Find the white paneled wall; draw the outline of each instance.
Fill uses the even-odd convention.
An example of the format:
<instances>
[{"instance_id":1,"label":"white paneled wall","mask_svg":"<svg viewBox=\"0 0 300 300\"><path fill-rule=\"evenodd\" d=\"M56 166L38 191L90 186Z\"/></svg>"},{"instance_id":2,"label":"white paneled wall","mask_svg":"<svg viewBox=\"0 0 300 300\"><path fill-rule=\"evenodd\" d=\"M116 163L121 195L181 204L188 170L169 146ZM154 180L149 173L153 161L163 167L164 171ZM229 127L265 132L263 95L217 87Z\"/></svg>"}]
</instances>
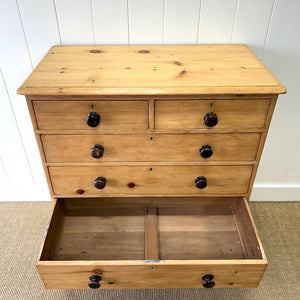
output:
<instances>
[{"instance_id":1,"label":"white paneled wall","mask_svg":"<svg viewBox=\"0 0 300 300\"><path fill-rule=\"evenodd\" d=\"M300 83L300 0L292 0L134 0L0 0L0 118L1 122L0 133L0 201L40 201L50 199L24 97L16 95L16 90L52 45L79 44L163 44L242 43L247 44L288 89L288 94L280 96L275 112L255 184L252 200L300 200L300 98L298 90Z\"/></svg>"},{"instance_id":2,"label":"white paneled wall","mask_svg":"<svg viewBox=\"0 0 300 300\"><path fill-rule=\"evenodd\" d=\"M128 12L129 34L129 44L163 44L164 14L164 0L128 0Z\"/></svg>"},{"instance_id":3,"label":"white paneled wall","mask_svg":"<svg viewBox=\"0 0 300 300\"><path fill-rule=\"evenodd\" d=\"M96 44L128 44L129 35L128 26L128 11L127 0L91 0L91 7L93 14L94 25L95 41Z\"/></svg>"},{"instance_id":4,"label":"white paneled wall","mask_svg":"<svg viewBox=\"0 0 300 300\"><path fill-rule=\"evenodd\" d=\"M201 1L199 0L182 1L174 0L165 0L164 15L164 44L197 44L199 23L200 5Z\"/></svg>"},{"instance_id":5,"label":"white paneled wall","mask_svg":"<svg viewBox=\"0 0 300 300\"><path fill-rule=\"evenodd\" d=\"M203 43L208 44L231 43L232 33L234 28L235 20L237 9L238 0L201 0L201 7L199 23L198 39L198 43L202 44Z\"/></svg>"}]
</instances>

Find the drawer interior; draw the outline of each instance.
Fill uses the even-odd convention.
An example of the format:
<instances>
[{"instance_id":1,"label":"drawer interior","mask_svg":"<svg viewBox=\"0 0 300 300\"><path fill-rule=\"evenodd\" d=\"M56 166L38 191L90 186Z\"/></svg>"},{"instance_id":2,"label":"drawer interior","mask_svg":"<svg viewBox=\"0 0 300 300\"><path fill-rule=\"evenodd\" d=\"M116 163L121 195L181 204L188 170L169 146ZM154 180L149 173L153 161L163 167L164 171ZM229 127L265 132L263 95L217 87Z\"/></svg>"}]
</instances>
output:
<instances>
[{"instance_id":1,"label":"drawer interior","mask_svg":"<svg viewBox=\"0 0 300 300\"><path fill-rule=\"evenodd\" d=\"M52 218L45 241L40 260L60 261L85 260L169 260L236 259L263 259L263 254L245 198L236 197L236 198L120 198L57 199Z\"/></svg>"}]
</instances>

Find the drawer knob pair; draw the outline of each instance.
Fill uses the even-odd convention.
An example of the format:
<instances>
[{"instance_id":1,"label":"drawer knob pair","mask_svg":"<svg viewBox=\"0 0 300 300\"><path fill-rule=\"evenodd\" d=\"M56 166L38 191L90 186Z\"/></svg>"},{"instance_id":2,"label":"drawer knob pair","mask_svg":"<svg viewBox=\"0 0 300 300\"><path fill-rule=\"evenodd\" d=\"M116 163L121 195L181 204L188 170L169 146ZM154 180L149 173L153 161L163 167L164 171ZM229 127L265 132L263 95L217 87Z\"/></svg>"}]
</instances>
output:
<instances>
[{"instance_id":1,"label":"drawer knob pair","mask_svg":"<svg viewBox=\"0 0 300 300\"><path fill-rule=\"evenodd\" d=\"M207 180L204 176L200 176L195 179L195 183L196 187L200 189L204 189L207 185ZM105 187L106 183L106 179L103 177L97 177L94 182L94 187L98 189L103 189ZM130 187L132 187L131 185Z\"/></svg>"},{"instance_id":2,"label":"drawer knob pair","mask_svg":"<svg viewBox=\"0 0 300 300\"><path fill-rule=\"evenodd\" d=\"M101 285L99 281L102 279L101 276L97 275L93 275L89 277L90 281L88 284L88 286L92 289L96 289L100 288Z\"/></svg>"},{"instance_id":3,"label":"drawer knob pair","mask_svg":"<svg viewBox=\"0 0 300 300\"><path fill-rule=\"evenodd\" d=\"M99 125L100 121L100 115L96 112L91 112L87 115L86 122L89 127L97 127Z\"/></svg>"},{"instance_id":4,"label":"drawer knob pair","mask_svg":"<svg viewBox=\"0 0 300 300\"><path fill-rule=\"evenodd\" d=\"M86 122L89 127L96 127L99 125L100 121L100 115L96 112L91 112L87 115ZM213 127L218 124L218 119L217 115L213 112L208 112L204 117L204 122L207 127Z\"/></svg>"},{"instance_id":5,"label":"drawer knob pair","mask_svg":"<svg viewBox=\"0 0 300 300\"><path fill-rule=\"evenodd\" d=\"M204 117L204 122L207 127L213 127L218 124L218 119L217 115L213 112L208 112Z\"/></svg>"},{"instance_id":6,"label":"drawer knob pair","mask_svg":"<svg viewBox=\"0 0 300 300\"><path fill-rule=\"evenodd\" d=\"M96 144L92 146L90 153L92 157L97 159L102 157L104 153L104 148L102 145ZM204 145L198 150L200 151L200 155L204 158L208 158L212 156L213 152L211 146L209 145Z\"/></svg>"},{"instance_id":7,"label":"drawer knob pair","mask_svg":"<svg viewBox=\"0 0 300 300\"><path fill-rule=\"evenodd\" d=\"M102 277L98 275L93 275L89 277L90 281L88 284L88 286L92 289L97 289L101 287L101 285L99 281L101 281ZM212 288L215 286L215 282L213 281L214 277L213 275L207 274L202 277L203 282L204 281L202 285L203 285L204 288Z\"/></svg>"}]
</instances>

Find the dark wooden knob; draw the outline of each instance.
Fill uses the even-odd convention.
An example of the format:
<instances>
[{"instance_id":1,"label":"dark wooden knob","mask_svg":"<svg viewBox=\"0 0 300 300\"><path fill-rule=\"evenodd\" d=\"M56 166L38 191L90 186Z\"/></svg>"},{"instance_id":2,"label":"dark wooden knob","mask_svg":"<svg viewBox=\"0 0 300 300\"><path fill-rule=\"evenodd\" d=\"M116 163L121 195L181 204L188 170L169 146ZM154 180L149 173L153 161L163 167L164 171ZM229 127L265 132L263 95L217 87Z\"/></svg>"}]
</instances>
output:
<instances>
[{"instance_id":1,"label":"dark wooden knob","mask_svg":"<svg viewBox=\"0 0 300 300\"><path fill-rule=\"evenodd\" d=\"M213 275L207 274L208 275L204 275L202 278L203 282L204 280L203 285L203 287L206 288L213 288L215 286L215 282L213 281L214 277Z\"/></svg>"},{"instance_id":2,"label":"dark wooden knob","mask_svg":"<svg viewBox=\"0 0 300 300\"><path fill-rule=\"evenodd\" d=\"M218 122L218 118L216 114L213 112L208 112L204 117L204 122L206 126L211 127L215 126Z\"/></svg>"},{"instance_id":3,"label":"dark wooden knob","mask_svg":"<svg viewBox=\"0 0 300 300\"><path fill-rule=\"evenodd\" d=\"M96 112L91 112L87 115L86 122L89 127L95 127L99 125L100 121L100 115Z\"/></svg>"},{"instance_id":4,"label":"dark wooden knob","mask_svg":"<svg viewBox=\"0 0 300 300\"><path fill-rule=\"evenodd\" d=\"M97 159L102 157L104 153L104 147L102 145L96 144L94 145L93 145L90 152L92 157L94 158L98 158Z\"/></svg>"},{"instance_id":5,"label":"dark wooden knob","mask_svg":"<svg viewBox=\"0 0 300 300\"><path fill-rule=\"evenodd\" d=\"M95 188L99 189L103 189L105 187L106 183L106 179L103 177L98 177L95 179L94 186Z\"/></svg>"},{"instance_id":6,"label":"dark wooden knob","mask_svg":"<svg viewBox=\"0 0 300 300\"><path fill-rule=\"evenodd\" d=\"M203 285L204 288L213 288L215 286L215 282L213 281L207 281L209 282L204 282Z\"/></svg>"},{"instance_id":7,"label":"dark wooden knob","mask_svg":"<svg viewBox=\"0 0 300 300\"><path fill-rule=\"evenodd\" d=\"M211 146L209 145L204 145L198 150L200 151L200 155L204 158L208 158L212 156L213 152Z\"/></svg>"},{"instance_id":8,"label":"dark wooden knob","mask_svg":"<svg viewBox=\"0 0 300 300\"><path fill-rule=\"evenodd\" d=\"M195 179L195 183L196 187L200 189L204 189L207 185L207 181L205 177L204 176L200 176Z\"/></svg>"},{"instance_id":9,"label":"dark wooden knob","mask_svg":"<svg viewBox=\"0 0 300 300\"><path fill-rule=\"evenodd\" d=\"M97 275L93 275L89 277L90 281L88 284L88 286L92 289L96 289L100 288L101 285L99 281L101 280L101 276Z\"/></svg>"}]
</instances>

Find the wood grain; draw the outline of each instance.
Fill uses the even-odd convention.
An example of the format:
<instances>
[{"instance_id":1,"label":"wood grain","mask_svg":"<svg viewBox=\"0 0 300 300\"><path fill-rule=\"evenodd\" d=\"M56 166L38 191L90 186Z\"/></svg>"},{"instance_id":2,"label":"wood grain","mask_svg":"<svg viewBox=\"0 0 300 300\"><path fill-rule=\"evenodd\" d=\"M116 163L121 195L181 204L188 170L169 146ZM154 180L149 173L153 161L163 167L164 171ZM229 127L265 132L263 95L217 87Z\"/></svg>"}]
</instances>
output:
<instances>
[{"instance_id":1,"label":"wood grain","mask_svg":"<svg viewBox=\"0 0 300 300\"><path fill-rule=\"evenodd\" d=\"M197 162L224 161L255 161L257 149L260 139L260 133L254 133L244 134L163 134L141 135L41 135L47 163L72 162L80 163L85 162L95 163L110 162L137 162L154 161L170 162L175 161L180 162L184 161ZM91 147L96 144L101 144L104 148L104 155L97 160L90 155ZM203 158L200 154L199 149L204 145L211 145L214 154L209 158Z\"/></svg>"},{"instance_id":2,"label":"wood grain","mask_svg":"<svg viewBox=\"0 0 300 300\"><path fill-rule=\"evenodd\" d=\"M37 130L36 133L39 134L58 134L75 135L73 134L82 135L90 135L99 134L103 135L116 134L129 134L127 135L134 134L170 134L174 133L183 134L193 134L224 133L251 133L264 132L266 128L258 128L256 127L244 129L242 128L229 128L225 130L221 128L216 128L212 127L208 129L206 128L180 129L173 130L167 129L142 129L144 130L136 129L107 129L101 130L103 129L98 129L95 131L87 129L86 130L82 129L74 130L70 129L64 130L57 129Z\"/></svg>"},{"instance_id":3,"label":"wood grain","mask_svg":"<svg viewBox=\"0 0 300 300\"><path fill-rule=\"evenodd\" d=\"M99 129L148 129L148 101L79 101L75 102L71 101L54 101L33 101L33 103L39 129L73 129L87 129L95 131ZM96 127L91 128L86 123L87 115L91 112L96 112L101 116L100 124Z\"/></svg>"},{"instance_id":4,"label":"wood grain","mask_svg":"<svg viewBox=\"0 0 300 300\"><path fill-rule=\"evenodd\" d=\"M250 181L250 185L252 188L256 176L260 161L261 157L264 147L267 136L271 122L276 103L277 101L278 95L274 95L271 99L271 101L268 113L266 119L266 129L262 134L261 138L257 151L257 158L258 164L257 164L254 166ZM247 196L248 199L250 199L250 195L251 195L252 190L253 189L249 190L249 194Z\"/></svg>"},{"instance_id":5,"label":"wood grain","mask_svg":"<svg viewBox=\"0 0 300 300\"><path fill-rule=\"evenodd\" d=\"M217 115L218 119L217 125L213 127L222 129L235 128L243 129L252 128L264 128L266 118L271 100L259 100L254 99L250 100L242 100L238 101L234 100L219 100L203 101L199 100L171 101L155 101L155 128L160 129L184 129L201 128L212 129L206 126L203 119L206 113L213 112Z\"/></svg>"},{"instance_id":6,"label":"wood grain","mask_svg":"<svg viewBox=\"0 0 300 300\"><path fill-rule=\"evenodd\" d=\"M170 94L215 94L286 93L285 89L245 45L183 45L153 46L146 45L142 46L100 46L54 46L41 63L18 90L18 94L37 95L60 95L64 94L75 95L95 95L102 94L106 95L139 94L149 95Z\"/></svg>"},{"instance_id":7,"label":"wood grain","mask_svg":"<svg viewBox=\"0 0 300 300\"><path fill-rule=\"evenodd\" d=\"M243 250L236 226L233 219L233 215L229 206L218 207L210 206L206 207L169 207L159 208L158 225L159 247L159 258L165 260L176 259L180 260L199 259L214 259L217 257L220 259L243 259L247 257Z\"/></svg>"},{"instance_id":8,"label":"wood grain","mask_svg":"<svg viewBox=\"0 0 300 300\"><path fill-rule=\"evenodd\" d=\"M52 179L54 194L57 196L67 195L72 196L77 195L84 197L91 195L97 196L118 195L184 195L240 195L248 192L250 175L253 167L250 165L234 166L160 166L153 165L152 167L134 166L115 166L93 167L49 167L49 172ZM205 176L207 179L207 187L203 189L198 189L195 185L195 179L199 176ZM94 179L99 176L106 177L106 186L101 190L94 187ZM78 194L78 190L82 190L84 193ZM133 184L132 188L129 184Z\"/></svg>"},{"instance_id":9,"label":"wood grain","mask_svg":"<svg viewBox=\"0 0 300 300\"><path fill-rule=\"evenodd\" d=\"M158 239L157 218L157 208L155 207L146 207L145 210L145 260L158 260L159 257L158 252Z\"/></svg>"},{"instance_id":10,"label":"wood grain","mask_svg":"<svg viewBox=\"0 0 300 300\"><path fill-rule=\"evenodd\" d=\"M36 117L32 101L29 97L26 97L26 101L31 120L35 134L35 136L39 151L42 162L45 175L47 182L48 188L51 196L51 200L53 205L55 204L55 199L53 195L53 189L47 166L44 164L46 161L44 149L42 143L41 135L37 132L38 126L36 119Z\"/></svg>"},{"instance_id":11,"label":"wood grain","mask_svg":"<svg viewBox=\"0 0 300 300\"><path fill-rule=\"evenodd\" d=\"M84 199L72 201L62 199L58 201L66 213L73 209L77 211L77 215L64 215L63 226L55 221L57 212L55 209L50 227L55 227L58 233L56 237L59 241L54 256L43 257L38 262L37 267L47 289L54 289L87 288L88 277L93 274L102 274L101 288L182 288L186 287L197 288L202 288L202 276L206 274L214 274L216 287L257 287L266 267L267 263L259 249L253 258L249 260L239 243L238 224L233 221L234 214L244 222L248 222L249 238L243 241L249 247L260 249L260 241L252 239L256 236L254 225L251 216L248 211L246 200L239 198L216 198L212 201L200 197L197 206L193 207L185 206L177 207L149 207L146 216L143 207L103 208L94 216L89 215L91 204L98 205L101 201ZM165 259L151 262L138 257L142 256L143 243L140 235L144 230L144 220L150 226L151 232L147 231L150 237L156 230L152 231L155 226L154 218L158 209L157 223L159 236L159 259ZM48 235L45 245L55 244L54 235ZM149 251L155 250L153 243L146 243L149 247ZM119 198L114 200L121 205L123 200ZM178 203L186 205L183 198ZM239 207L232 211L231 207Z\"/></svg>"},{"instance_id":12,"label":"wood grain","mask_svg":"<svg viewBox=\"0 0 300 300\"><path fill-rule=\"evenodd\" d=\"M223 207L225 202L229 206L235 205L236 201L241 201L242 197L138 197L140 198L132 197L102 197L100 198L84 198L84 200L80 198L62 198L57 201L63 202L64 210L66 215L82 215L82 211L84 210L85 215L97 216L101 212L103 208L129 208L133 207L137 208L152 207L197 207L201 206L204 212L207 206L209 207L213 206L214 208Z\"/></svg>"},{"instance_id":13,"label":"wood grain","mask_svg":"<svg viewBox=\"0 0 300 300\"><path fill-rule=\"evenodd\" d=\"M57 249L57 245L61 235L63 228L63 224L65 220L64 213L60 204L60 203L55 202L55 205L52 212L52 216L47 230L45 234L45 238L44 243L42 247L42 251L40 257L41 260L52 260L55 255Z\"/></svg>"},{"instance_id":14,"label":"wood grain","mask_svg":"<svg viewBox=\"0 0 300 300\"><path fill-rule=\"evenodd\" d=\"M81 216L65 216L64 227L58 242L55 255L52 259L57 260L119 260L144 259L144 210L137 208L124 209L114 208L112 209L104 209L95 216L85 216L84 211Z\"/></svg>"},{"instance_id":15,"label":"wood grain","mask_svg":"<svg viewBox=\"0 0 300 300\"><path fill-rule=\"evenodd\" d=\"M249 210L248 205L246 201L239 201L233 208L235 212L236 215L237 225L239 229L241 237L243 240L244 248L245 246L246 256L250 259L254 259L263 254L259 244L259 242L253 221L251 215L249 214Z\"/></svg>"}]
</instances>

